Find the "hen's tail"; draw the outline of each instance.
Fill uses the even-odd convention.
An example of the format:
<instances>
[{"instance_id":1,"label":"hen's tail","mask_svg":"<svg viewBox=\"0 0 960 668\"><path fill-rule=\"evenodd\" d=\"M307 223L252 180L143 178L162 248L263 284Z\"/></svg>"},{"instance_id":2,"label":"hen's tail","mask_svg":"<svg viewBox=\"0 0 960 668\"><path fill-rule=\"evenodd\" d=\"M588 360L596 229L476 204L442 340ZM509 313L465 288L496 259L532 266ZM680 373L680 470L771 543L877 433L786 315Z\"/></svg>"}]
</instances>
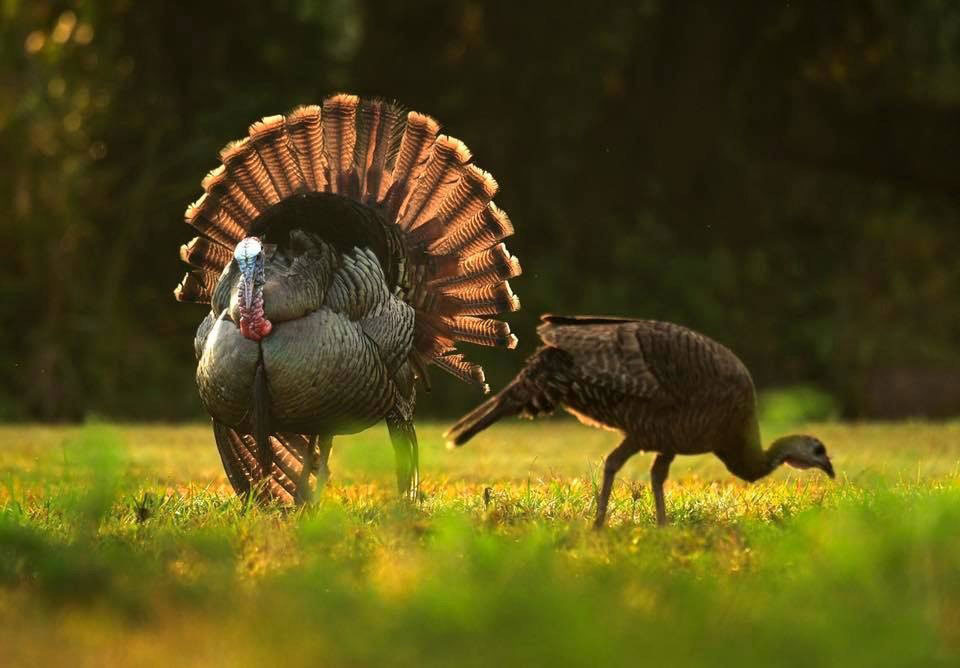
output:
<instances>
[{"instance_id":1,"label":"hen's tail","mask_svg":"<svg viewBox=\"0 0 960 668\"><path fill-rule=\"evenodd\" d=\"M444 436L449 446L461 446L478 433L504 417L519 415L530 417L551 413L563 400L563 383L558 383L560 373L565 368L567 357L564 352L544 346L527 361L523 370L502 390L462 418L449 429Z\"/></svg>"},{"instance_id":2,"label":"hen's tail","mask_svg":"<svg viewBox=\"0 0 960 668\"><path fill-rule=\"evenodd\" d=\"M523 409L526 402L522 400L522 393L517 386L517 381L513 381L511 384L462 418L447 431L444 436L449 446L462 446L475 435L502 418L519 414Z\"/></svg>"}]
</instances>

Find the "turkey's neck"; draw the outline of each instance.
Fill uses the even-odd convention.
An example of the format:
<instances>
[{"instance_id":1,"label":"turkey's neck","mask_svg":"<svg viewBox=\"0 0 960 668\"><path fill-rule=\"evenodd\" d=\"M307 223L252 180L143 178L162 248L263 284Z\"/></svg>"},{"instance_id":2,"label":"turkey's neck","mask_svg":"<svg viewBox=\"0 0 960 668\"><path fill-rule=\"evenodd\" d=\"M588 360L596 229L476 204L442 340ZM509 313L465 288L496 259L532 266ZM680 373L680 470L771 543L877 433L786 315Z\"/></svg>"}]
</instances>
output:
<instances>
[{"instance_id":1,"label":"turkey's neck","mask_svg":"<svg viewBox=\"0 0 960 668\"><path fill-rule=\"evenodd\" d=\"M265 318L264 310L263 291L265 283L265 274L263 262L259 261L252 270L242 272L238 285L238 303L240 315L240 329L243 336L254 341L259 341L270 333L273 324Z\"/></svg>"},{"instance_id":2,"label":"turkey's neck","mask_svg":"<svg viewBox=\"0 0 960 668\"><path fill-rule=\"evenodd\" d=\"M768 448L763 449L760 443L759 432L749 447L745 448L740 469L731 471L736 475L748 481L752 482L768 475L784 463L790 452L791 444L785 440L774 441Z\"/></svg>"}]
</instances>

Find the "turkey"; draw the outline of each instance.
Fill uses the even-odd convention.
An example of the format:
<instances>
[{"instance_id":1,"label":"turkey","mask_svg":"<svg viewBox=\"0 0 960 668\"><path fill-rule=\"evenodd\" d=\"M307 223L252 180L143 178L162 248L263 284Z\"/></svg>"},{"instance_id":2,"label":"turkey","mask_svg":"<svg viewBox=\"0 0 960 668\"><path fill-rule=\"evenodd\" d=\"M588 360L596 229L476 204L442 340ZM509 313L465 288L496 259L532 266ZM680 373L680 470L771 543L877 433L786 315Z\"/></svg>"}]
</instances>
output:
<instances>
[{"instance_id":1,"label":"turkey","mask_svg":"<svg viewBox=\"0 0 960 668\"><path fill-rule=\"evenodd\" d=\"M658 525L667 521L663 488L671 462L677 454L689 455L713 452L735 476L752 483L785 463L798 468L819 468L833 479L835 473L823 443L811 436L793 435L777 439L766 451L761 446L754 387L749 371L734 353L717 342L681 326L664 322L601 317L544 315L537 331L544 345L537 350L511 384L456 423L445 436L453 446L460 446L502 417L520 414L531 418L562 407L587 424L624 432L624 441L606 457L595 525L602 528L614 479L625 462L639 451L658 452L650 472Z\"/></svg>"},{"instance_id":2,"label":"turkey","mask_svg":"<svg viewBox=\"0 0 960 668\"><path fill-rule=\"evenodd\" d=\"M467 360L457 349L459 342L513 348L517 342L508 325L492 316L520 308L507 280L520 275L520 264L501 242L514 231L508 218L492 201L498 183L475 165L465 144L440 132L435 119L382 100L338 93L321 103L252 123L247 137L229 144L220 152L221 164L202 180L204 194L186 210L186 220L200 235L181 247L181 258L192 267L174 292L179 301L210 304L196 334L197 384L201 401L212 418L214 435L228 479L238 494L256 493L259 499L298 504L310 499L313 475L322 483L329 475L328 462L333 436L358 432L384 420L395 450L398 485L402 494L416 497L419 478L418 449L413 420L417 380L427 384L426 370L431 364L487 391L482 367Z\"/></svg>"}]
</instances>

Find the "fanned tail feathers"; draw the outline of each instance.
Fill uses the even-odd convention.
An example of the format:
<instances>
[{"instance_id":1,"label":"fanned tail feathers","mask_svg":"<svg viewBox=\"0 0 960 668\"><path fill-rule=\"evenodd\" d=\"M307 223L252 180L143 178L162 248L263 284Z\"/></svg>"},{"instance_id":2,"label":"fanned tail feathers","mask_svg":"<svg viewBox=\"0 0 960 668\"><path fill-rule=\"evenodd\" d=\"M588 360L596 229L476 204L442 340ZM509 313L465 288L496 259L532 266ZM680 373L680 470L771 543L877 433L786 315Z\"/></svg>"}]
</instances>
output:
<instances>
[{"instance_id":1,"label":"fanned tail feathers","mask_svg":"<svg viewBox=\"0 0 960 668\"><path fill-rule=\"evenodd\" d=\"M285 122L288 135L299 156L309 191L321 192L326 191L327 186L325 171L325 161L323 157L323 133L321 123L322 108L317 105L298 107L286 118Z\"/></svg>"},{"instance_id":2,"label":"fanned tail feathers","mask_svg":"<svg viewBox=\"0 0 960 668\"><path fill-rule=\"evenodd\" d=\"M283 200L295 193L304 191L306 183L302 169L296 157L292 143L286 133L284 116L279 115L268 117L252 124L249 129L249 135L254 147L262 162L278 196Z\"/></svg>"},{"instance_id":3,"label":"fanned tail feathers","mask_svg":"<svg viewBox=\"0 0 960 668\"><path fill-rule=\"evenodd\" d=\"M335 193L379 210L388 224L400 226L407 251L408 269L402 290L417 312L414 359L419 368L431 362L460 379L485 387L482 368L467 361L456 349L457 342L512 348L517 344L508 324L491 317L520 307L507 281L521 274L520 262L500 243L514 232L508 216L492 202L498 185L491 175L472 164L471 153L461 141L439 133L439 125L434 119L383 100L340 94L325 99L322 104L299 107L286 116L270 116L252 124L246 138L228 144L220 153L221 164L202 180L204 194L187 209L185 219L200 235L180 248L181 259L193 267L174 292L179 301L208 302L222 269L231 261L233 249L263 213L282 200L315 192Z\"/></svg>"},{"instance_id":4,"label":"fanned tail feathers","mask_svg":"<svg viewBox=\"0 0 960 668\"><path fill-rule=\"evenodd\" d=\"M479 385L485 395L490 389L488 384L486 384L483 370L480 365L467 361L462 354L456 353L438 357L433 360L435 365L459 379L465 382Z\"/></svg>"},{"instance_id":5,"label":"fanned tail feathers","mask_svg":"<svg viewBox=\"0 0 960 668\"><path fill-rule=\"evenodd\" d=\"M432 117L416 112L410 112L407 117L404 131L392 175L393 182L384 202L388 219L394 222L402 204L405 200L411 185L417 182L429 155L432 146L436 139L439 125Z\"/></svg>"},{"instance_id":6,"label":"fanned tail feathers","mask_svg":"<svg viewBox=\"0 0 960 668\"><path fill-rule=\"evenodd\" d=\"M324 152L328 170L327 178L331 192L356 197L355 189L350 178L355 176L353 169L353 155L357 138L356 125L356 114L360 99L356 95L338 94L325 99L322 109Z\"/></svg>"},{"instance_id":7,"label":"fanned tail feathers","mask_svg":"<svg viewBox=\"0 0 960 668\"><path fill-rule=\"evenodd\" d=\"M359 128L354 157L354 162L359 178L359 189L363 203L372 204L382 202L392 181L391 169L396 160L404 132L404 111L399 106L379 100L361 101L356 122Z\"/></svg>"}]
</instances>

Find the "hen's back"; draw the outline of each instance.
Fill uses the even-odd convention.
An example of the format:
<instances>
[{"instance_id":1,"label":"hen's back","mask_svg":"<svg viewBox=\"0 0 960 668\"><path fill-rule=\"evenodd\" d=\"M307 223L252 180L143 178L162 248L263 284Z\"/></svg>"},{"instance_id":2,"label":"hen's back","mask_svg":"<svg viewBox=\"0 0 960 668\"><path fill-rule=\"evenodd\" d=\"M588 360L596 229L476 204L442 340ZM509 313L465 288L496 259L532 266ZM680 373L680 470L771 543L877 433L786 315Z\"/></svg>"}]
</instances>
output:
<instances>
[{"instance_id":1,"label":"hen's back","mask_svg":"<svg viewBox=\"0 0 960 668\"><path fill-rule=\"evenodd\" d=\"M586 316L546 316L537 331L547 348L562 352L565 356L556 356L550 374L566 376L566 389L558 401L584 421L628 431L643 431L673 447L683 449L700 447L693 443L711 430L728 428L730 424L750 419L754 409L754 390L750 374L738 357L726 347L701 334L680 325L656 321Z\"/></svg>"}]
</instances>

